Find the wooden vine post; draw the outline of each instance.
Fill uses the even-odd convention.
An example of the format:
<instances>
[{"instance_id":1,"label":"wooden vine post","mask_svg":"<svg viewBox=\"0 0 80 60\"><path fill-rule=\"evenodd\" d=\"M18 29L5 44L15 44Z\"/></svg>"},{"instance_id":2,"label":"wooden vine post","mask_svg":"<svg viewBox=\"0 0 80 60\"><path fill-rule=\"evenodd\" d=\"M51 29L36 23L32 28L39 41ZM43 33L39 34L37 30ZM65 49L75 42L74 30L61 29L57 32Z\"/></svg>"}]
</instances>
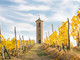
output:
<instances>
[{"instance_id":1,"label":"wooden vine post","mask_svg":"<svg viewBox=\"0 0 80 60\"><path fill-rule=\"evenodd\" d=\"M52 25L52 34L53 32L53 23Z\"/></svg>"},{"instance_id":2,"label":"wooden vine post","mask_svg":"<svg viewBox=\"0 0 80 60\"><path fill-rule=\"evenodd\" d=\"M79 47L80 45L80 22L79 24Z\"/></svg>"},{"instance_id":3,"label":"wooden vine post","mask_svg":"<svg viewBox=\"0 0 80 60\"><path fill-rule=\"evenodd\" d=\"M48 37L49 35L49 30L48 32Z\"/></svg>"},{"instance_id":4,"label":"wooden vine post","mask_svg":"<svg viewBox=\"0 0 80 60\"><path fill-rule=\"evenodd\" d=\"M67 18L68 24L68 45L67 49L70 50L70 40L69 29L69 18Z\"/></svg>"},{"instance_id":5,"label":"wooden vine post","mask_svg":"<svg viewBox=\"0 0 80 60\"><path fill-rule=\"evenodd\" d=\"M15 37L16 43L16 47L17 57L17 59L19 55L18 51L18 47L16 35L16 27L14 27Z\"/></svg>"},{"instance_id":6,"label":"wooden vine post","mask_svg":"<svg viewBox=\"0 0 80 60\"><path fill-rule=\"evenodd\" d=\"M0 41L1 45L2 55L2 60L5 60L4 52L3 48L2 43L1 31L1 26L0 29Z\"/></svg>"},{"instance_id":7,"label":"wooden vine post","mask_svg":"<svg viewBox=\"0 0 80 60\"><path fill-rule=\"evenodd\" d=\"M25 49L25 44L23 35L22 34L23 44L23 53Z\"/></svg>"},{"instance_id":8,"label":"wooden vine post","mask_svg":"<svg viewBox=\"0 0 80 60\"><path fill-rule=\"evenodd\" d=\"M22 54L22 45L21 47L22 43L21 38L19 34L20 44L20 51Z\"/></svg>"},{"instance_id":9,"label":"wooden vine post","mask_svg":"<svg viewBox=\"0 0 80 60\"><path fill-rule=\"evenodd\" d=\"M31 40L29 36L29 39L30 47L31 49Z\"/></svg>"},{"instance_id":10,"label":"wooden vine post","mask_svg":"<svg viewBox=\"0 0 80 60\"><path fill-rule=\"evenodd\" d=\"M78 33L78 41L77 45L79 48L79 30Z\"/></svg>"},{"instance_id":11,"label":"wooden vine post","mask_svg":"<svg viewBox=\"0 0 80 60\"><path fill-rule=\"evenodd\" d=\"M5 56L5 52L6 52L9 58L10 60L11 58L11 56L10 56L8 51L4 45L4 54Z\"/></svg>"},{"instance_id":12,"label":"wooden vine post","mask_svg":"<svg viewBox=\"0 0 80 60\"><path fill-rule=\"evenodd\" d=\"M78 35L78 39L77 37L78 41L77 45L79 48L80 44L80 32L79 34L80 30L80 25L79 23L79 28Z\"/></svg>"},{"instance_id":13,"label":"wooden vine post","mask_svg":"<svg viewBox=\"0 0 80 60\"><path fill-rule=\"evenodd\" d=\"M47 37L47 31L46 33L46 39Z\"/></svg>"},{"instance_id":14,"label":"wooden vine post","mask_svg":"<svg viewBox=\"0 0 80 60\"><path fill-rule=\"evenodd\" d=\"M24 38L22 34L22 36L23 44L22 42L23 46L23 53L24 51Z\"/></svg>"},{"instance_id":15,"label":"wooden vine post","mask_svg":"<svg viewBox=\"0 0 80 60\"><path fill-rule=\"evenodd\" d=\"M29 49L29 45L27 40L26 43L27 49Z\"/></svg>"},{"instance_id":16,"label":"wooden vine post","mask_svg":"<svg viewBox=\"0 0 80 60\"><path fill-rule=\"evenodd\" d=\"M79 48L80 44L80 23L79 23L79 27L78 36L78 43L77 45ZM80 22L80 12L77 16L79 17L79 22ZM80 11L80 8L79 9Z\"/></svg>"}]
</instances>

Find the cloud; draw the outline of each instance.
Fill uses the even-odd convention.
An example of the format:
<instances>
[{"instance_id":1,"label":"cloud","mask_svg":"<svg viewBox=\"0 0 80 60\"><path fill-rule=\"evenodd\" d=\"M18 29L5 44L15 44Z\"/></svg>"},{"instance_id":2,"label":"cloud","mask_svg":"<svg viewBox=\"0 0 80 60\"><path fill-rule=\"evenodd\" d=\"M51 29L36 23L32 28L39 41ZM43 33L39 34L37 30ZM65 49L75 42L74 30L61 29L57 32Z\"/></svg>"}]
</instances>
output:
<instances>
[{"instance_id":1,"label":"cloud","mask_svg":"<svg viewBox=\"0 0 80 60\"><path fill-rule=\"evenodd\" d=\"M15 19L19 21L19 20L28 21L28 22L34 22L38 18L38 15L41 15L41 19L47 22L52 22L53 21L54 22L54 21L66 21L67 20L67 18L70 18L71 20L72 16L74 16L77 9L77 8L79 8L79 5L74 5L72 1L68 1L66 0L67 2L65 3L65 1L62 1L62 2L56 5L55 5L55 7L54 6L52 7L52 6L46 6L46 5L23 5L23 4L21 4L17 6L11 6L13 9L17 10L15 12L13 11L15 15L7 15L8 17ZM33 11L48 11L49 12L49 11L53 13L51 15L48 15L47 17L45 13L41 13L41 14L39 14L40 12L38 14L32 14L32 13L22 13L20 12L19 13L17 11L32 11L33 10ZM16 16L16 15L19 15L19 16ZM50 14L48 13L48 14ZM42 1L42 0L41 0ZM45 1L45 0L44 0ZM50 1L50 0L49 0ZM51 8L52 7L52 8ZM54 7L54 8L53 7ZM47 13L47 12L46 12ZM15 17L15 18L14 18Z\"/></svg>"},{"instance_id":2,"label":"cloud","mask_svg":"<svg viewBox=\"0 0 80 60\"><path fill-rule=\"evenodd\" d=\"M12 23L14 24L10 24L10 28L9 28L6 30L13 31L14 30L14 26L16 26L17 32L28 31L28 32L33 31L37 30L36 29L35 26L31 25L33 24L27 23Z\"/></svg>"},{"instance_id":3,"label":"cloud","mask_svg":"<svg viewBox=\"0 0 80 60\"><path fill-rule=\"evenodd\" d=\"M80 2L80 0L76 0L74 1Z\"/></svg>"},{"instance_id":4,"label":"cloud","mask_svg":"<svg viewBox=\"0 0 80 60\"><path fill-rule=\"evenodd\" d=\"M20 16L24 18L27 18L34 19L34 17L37 18L37 15L35 15L31 13L27 13L15 12L15 14ZM24 20L24 19L23 18L23 20Z\"/></svg>"},{"instance_id":5,"label":"cloud","mask_svg":"<svg viewBox=\"0 0 80 60\"><path fill-rule=\"evenodd\" d=\"M27 1L23 0L9 0L9 1L17 3L27 3Z\"/></svg>"},{"instance_id":6,"label":"cloud","mask_svg":"<svg viewBox=\"0 0 80 60\"><path fill-rule=\"evenodd\" d=\"M47 3L51 3L53 1L51 0L35 0L33 1L40 2Z\"/></svg>"},{"instance_id":7,"label":"cloud","mask_svg":"<svg viewBox=\"0 0 80 60\"><path fill-rule=\"evenodd\" d=\"M48 6L42 5L20 5L18 6L14 6L12 7L16 9L14 10L23 11L30 11L34 10L41 11L48 11L52 9Z\"/></svg>"},{"instance_id":8,"label":"cloud","mask_svg":"<svg viewBox=\"0 0 80 60\"><path fill-rule=\"evenodd\" d=\"M22 13L16 12L16 14L24 17L34 17L34 15L29 13L25 14L26 13Z\"/></svg>"},{"instance_id":9,"label":"cloud","mask_svg":"<svg viewBox=\"0 0 80 60\"><path fill-rule=\"evenodd\" d=\"M39 15L40 15L40 18L45 21L49 20L48 19L47 15L46 17L45 14L36 14L27 13L15 12L14 13L16 14L14 15L11 16L12 15L7 15L7 17L11 18L18 20L29 22L35 22L39 17ZM19 16L14 16L17 15ZM14 18L14 17L15 17L16 18Z\"/></svg>"},{"instance_id":10,"label":"cloud","mask_svg":"<svg viewBox=\"0 0 80 60\"><path fill-rule=\"evenodd\" d=\"M54 13L48 17L48 21L66 21L68 17L69 19L70 17L70 21L75 14L76 16L77 9L78 11L79 5L78 4L74 5L72 1L69 1L65 3L63 0L61 3L57 5L58 7L59 8L56 7L52 9L56 9L52 12Z\"/></svg>"},{"instance_id":11,"label":"cloud","mask_svg":"<svg viewBox=\"0 0 80 60\"><path fill-rule=\"evenodd\" d=\"M0 14L3 10L1 6L0 5Z\"/></svg>"},{"instance_id":12,"label":"cloud","mask_svg":"<svg viewBox=\"0 0 80 60\"><path fill-rule=\"evenodd\" d=\"M0 16L0 22L10 23L14 23L15 22L4 17Z\"/></svg>"},{"instance_id":13,"label":"cloud","mask_svg":"<svg viewBox=\"0 0 80 60\"><path fill-rule=\"evenodd\" d=\"M7 39L8 38L12 39L14 37L14 26L16 26L16 31L17 31L17 39L19 39L19 35L24 35L24 39L27 40L29 39L29 36L32 40L35 40L35 30L36 30L36 27L33 25L29 23L12 23L12 24L9 24L7 25L5 23L6 27L4 29L6 29L6 31L2 31L3 36ZM3 27L2 27L3 28ZM6 32L6 33L5 33ZM32 32L32 33L31 32ZM34 33L33 33L34 32ZM34 35L33 35L34 34Z\"/></svg>"},{"instance_id":14,"label":"cloud","mask_svg":"<svg viewBox=\"0 0 80 60\"><path fill-rule=\"evenodd\" d=\"M42 2L47 3L48 2L52 2L57 1L55 2L64 1L74 1L72 0L35 0L33 1Z\"/></svg>"},{"instance_id":15,"label":"cloud","mask_svg":"<svg viewBox=\"0 0 80 60\"><path fill-rule=\"evenodd\" d=\"M21 21L26 22L24 21L29 22L35 22L37 18L38 19L38 17L37 16L39 15L34 15L29 13L30 14L18 13L14 13L19 16L13 16L15 15L10 16L12 15L7 15L8 18L11 18L17 20L17 21ZM14 17L15 17L16 18L14 18Z\"/></svg>"},{"instance_id":16,"label":"cloud","mask_svg":"<svg viewBox=\"0 0 80 60\"><path fill-rule=\"evenodd\" d=\"M3 14L3 13L6 9L0 5L0 15Z\"/></svg>"},{"instance_id":17,"label":"cloud","mask_svg":"<svg viewBox=\"0 0 80 60\"><path fill-rule=\"evenodd\" d=\"M17 27L17 31L35 31L35 26L31 25L33 24L25 23L18 23L14 25Z\"/></svg>"},{"instance_id":18,"label":"cloud","mask_svg":"<svg viewBox=\"0 0 80 60\"><path fill-rule=\"evenodd\" d=\"M35 10L45 11L43 10L49 11L53 11L52 14L53 15L46 16L45 14L41 14L41 18L47 22L56 21L66 21L68 17L69 19L70 17L70 21L73 15L74 17L75 13L79 7L79 5L74 5L72 1L66 1L68 0L64 1L64 0L62 2L54 6L57 6L53 8L49 8L52 6L48 7L50 6L47 6L47 9L45 5L35 5L37 6L31 5L28 6L24 5L18 5L20 6L16 8L17 10L24 11L29 11L34 10L37 11ZM38 15L28 14L16 13L19 15L27 17L25 18L27 19L23 18L20 18L21 20L33 22L34 21L38 18L36 16ZM39 0L41 1L43 0ZM46 0L44 0L44 1L45 1ZM51 0L49 0L49 1L50 1ZM43 7L43 8L42 9L42 7ZM58 8L57 9L57 7L58 7ZM22 8L22 9L21 10L21 8ZM18 17L18 19L19 19L19 18Z\"/></svg>"}]
</instances>

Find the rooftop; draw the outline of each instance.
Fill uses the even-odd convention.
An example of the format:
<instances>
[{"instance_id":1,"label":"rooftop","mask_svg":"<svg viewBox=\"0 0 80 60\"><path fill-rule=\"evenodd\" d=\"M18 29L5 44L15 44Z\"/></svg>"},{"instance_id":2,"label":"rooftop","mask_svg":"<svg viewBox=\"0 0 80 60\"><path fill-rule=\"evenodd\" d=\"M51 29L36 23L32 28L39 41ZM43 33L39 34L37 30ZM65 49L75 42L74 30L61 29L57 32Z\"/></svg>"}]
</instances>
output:
<instances>
[{"instance_id":1,"label":"rooftop","mask_svg":"<svg viewBox=\"0 0 80 60\"><path fill-rule=\"evenodd\" d=\"M40 17L35 21L37 22L38 21L42 21L43 22L40 18Z\"/></svg>"}]
</instances>

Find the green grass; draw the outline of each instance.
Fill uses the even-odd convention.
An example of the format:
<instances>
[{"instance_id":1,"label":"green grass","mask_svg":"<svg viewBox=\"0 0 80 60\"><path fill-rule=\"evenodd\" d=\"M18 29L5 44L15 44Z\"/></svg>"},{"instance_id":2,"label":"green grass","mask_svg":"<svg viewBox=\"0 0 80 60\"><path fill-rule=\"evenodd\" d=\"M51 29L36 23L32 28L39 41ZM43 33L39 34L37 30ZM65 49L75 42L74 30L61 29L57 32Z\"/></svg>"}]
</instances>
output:
<instances>
[{"instance_id":1,"label":"green grass","mask_svg":"<svg viewBox=\"0 0 80 60\"><path fill-rule=\"evenodd\" d=\"M47 54L43 52L42 53L38 53L38 55L39 57L43 56L47 56Z\"/></svg>"}]
</instances>

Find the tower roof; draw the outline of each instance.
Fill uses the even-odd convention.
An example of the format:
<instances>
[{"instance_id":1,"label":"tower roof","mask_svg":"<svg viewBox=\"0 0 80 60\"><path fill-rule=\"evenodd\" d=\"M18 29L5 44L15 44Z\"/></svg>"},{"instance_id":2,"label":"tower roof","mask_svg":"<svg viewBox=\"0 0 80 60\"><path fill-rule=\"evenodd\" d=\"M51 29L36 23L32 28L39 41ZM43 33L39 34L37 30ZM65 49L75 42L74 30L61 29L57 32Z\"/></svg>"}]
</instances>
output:
<instances>
[{"instance_id":1,"label":"tower roof","mask_svg":"<svg viewBox=\"0 0 80 60\"><path fill-rule=\"evenodd\" d=\"M40 16L36 21L36 22L39 21L43 22L40 18Z\"/></svg>"},{"instance_id":2,"label":"tower roof","mask_svg":"<svg viewBox=\"0 0 80 60\"><path fill-rule=\"evenodd\" d=\"M41 20L39 16L38 20Z\"/></svg>"}]
</instances>

